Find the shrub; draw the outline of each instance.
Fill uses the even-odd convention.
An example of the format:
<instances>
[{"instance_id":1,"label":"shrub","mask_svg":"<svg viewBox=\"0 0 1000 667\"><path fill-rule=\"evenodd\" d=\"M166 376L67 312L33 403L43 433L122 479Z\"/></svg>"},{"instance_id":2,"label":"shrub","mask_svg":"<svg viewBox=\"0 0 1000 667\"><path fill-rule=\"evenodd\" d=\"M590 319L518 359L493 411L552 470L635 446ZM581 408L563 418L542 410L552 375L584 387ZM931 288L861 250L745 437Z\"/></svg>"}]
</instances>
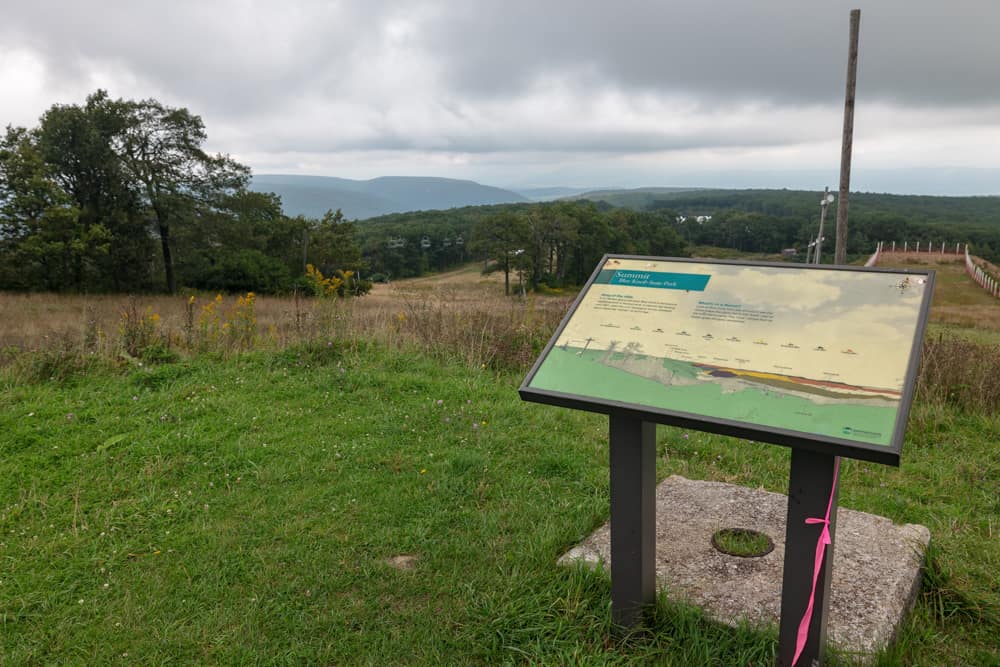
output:
<instances>
[{"instance_id":1,"label":"shrub","mask_svg":"<svg viewBox=\"0 0 1000 667\"><path fill-rule=\"evenodd\" d=\"M131 357L140 358L148 348L154 345L166 347L166 342L162 338L159 332L159 326L160 316L152 311L152 307L148 307L144 310L140 311L135 298L131 297L127 306L120 311L119 331L123 349Z\"/></svg>"},{"instance_id":2,"label":"shrub","mask_svg":"<svg viewBox=\"0 0 1000 667\"><path fill-rule=\"evenodd\" d=\"M198 289L231 293L244 292L250 290L267 293L285 292L292 284L291 276L287 266L279 260L254 249L240 249L242 250L221 255L215 263L191 275L182 276L186 284Z\"/></svg>"}]
</instances>

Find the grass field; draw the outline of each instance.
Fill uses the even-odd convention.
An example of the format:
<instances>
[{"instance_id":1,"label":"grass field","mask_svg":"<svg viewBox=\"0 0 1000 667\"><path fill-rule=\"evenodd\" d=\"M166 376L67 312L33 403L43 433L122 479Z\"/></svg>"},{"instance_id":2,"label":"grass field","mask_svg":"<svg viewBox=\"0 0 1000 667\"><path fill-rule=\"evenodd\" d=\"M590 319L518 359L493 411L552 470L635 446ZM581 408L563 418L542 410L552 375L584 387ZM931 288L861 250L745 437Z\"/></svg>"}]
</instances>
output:
<instances>
[{"instance_id":1,"label":"grass field","mask_svg":"<svg viewBox=\"0 0 1000 667\"><path fill-rule=\"evenodd\" d=\"M605 573L556 567L555 558L608 517L607 418L521 402L515 392L529 362L567 305L566 297L508 301L470 272L469 277L400 285L347 305L258 300L254 350L226 343L225 316L205 327L219 346L147 357L123 354L87 363L86 323L57 352L8 353L0 397L0 664L563 664L767 665L774 659L774 630L720 627L662 595L645 628L628 635L610 626L610 583ZM933 537L923 591L897 642L877 665L1000 665L1000 495L1000 417L962 393L969 365L986 370L973 394L982 396L997 365L995 345L982 337L950 347L943 333L911 418L901 469L847 460L842 477L841 505L929 526ZM657 433L657 472L786 491L787 449L663 427ZM183 342L185 305L156 303L158 334ZM49 296L19 304L51 322L72 320ZM108 298L107 332L120 327L119 300ZM269 335L271 317L288 340ZM851 664L846 657L833 655L830 664Z\"/></svg>"},{"instance_id":2,"label":"grass field","mask_svg":"<svg viewBox=\"0 0 1000 667\"><path fill-rule=\"evenodd\" d=\"M883 253L878 264L878 268L906 268L933 269L937 275L931 317L933 323L961 332L962 329L971 330L989 337L1000 331L1000 301L975 284L965 272L964 256L931 254L923 255L896 253Z\"/></svg>"}]
</instances>

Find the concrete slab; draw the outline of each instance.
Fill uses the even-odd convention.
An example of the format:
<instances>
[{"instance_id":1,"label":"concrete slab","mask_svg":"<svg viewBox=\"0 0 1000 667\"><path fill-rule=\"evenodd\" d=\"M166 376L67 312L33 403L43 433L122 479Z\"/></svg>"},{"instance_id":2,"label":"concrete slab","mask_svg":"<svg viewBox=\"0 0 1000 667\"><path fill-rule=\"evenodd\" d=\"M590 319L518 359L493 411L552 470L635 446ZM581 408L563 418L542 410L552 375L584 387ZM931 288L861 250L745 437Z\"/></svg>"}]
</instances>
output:
<instances>
[{"instance_id":1,"label":"concrete slab","mask_svg":"<svg viewBox=\"0 0 1000 667\"><path fill-rule=\"evenodd\" d=\"M657 485L657 553L656 566L658 586L674 598L684 599L704 609L711 619L734 625L743 620L755 625L777 625L779 620L787 502L785 495L716 482L695 481L673 475ZM896 525L886 518L840 507L837 518L827 639L841 650L864 656L886 647L913 601L920 584L923 555L931 538L927 527L912 524ZM770 554L757 558L742 558L721 553L711 545L711 534L722 528L748 528L768 535L776 546ZM608 522L560 558L561 563L581 562L603 565L610 564L610 529Z\"/></svg>"}]
</instances>

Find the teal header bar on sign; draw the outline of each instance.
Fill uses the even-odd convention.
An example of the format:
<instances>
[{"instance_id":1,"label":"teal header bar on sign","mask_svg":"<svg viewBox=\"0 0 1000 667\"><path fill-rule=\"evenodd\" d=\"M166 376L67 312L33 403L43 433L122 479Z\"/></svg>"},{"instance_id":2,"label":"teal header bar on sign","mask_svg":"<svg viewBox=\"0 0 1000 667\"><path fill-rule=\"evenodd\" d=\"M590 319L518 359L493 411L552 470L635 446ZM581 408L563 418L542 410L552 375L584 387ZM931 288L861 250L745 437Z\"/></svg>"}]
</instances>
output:
<instances>
[{"instance_id":1,"label":"teal header bar on sign","mask_svg":"<svg viewBox=\"0 0 1000 667\"><path fill-rule=\"evenodd\" d=\"M711 276L702 274L651 272L632 270L602 270L596 280L596 284L602 284L693 291L704 291Z\"/></svg>"}]
</instances>

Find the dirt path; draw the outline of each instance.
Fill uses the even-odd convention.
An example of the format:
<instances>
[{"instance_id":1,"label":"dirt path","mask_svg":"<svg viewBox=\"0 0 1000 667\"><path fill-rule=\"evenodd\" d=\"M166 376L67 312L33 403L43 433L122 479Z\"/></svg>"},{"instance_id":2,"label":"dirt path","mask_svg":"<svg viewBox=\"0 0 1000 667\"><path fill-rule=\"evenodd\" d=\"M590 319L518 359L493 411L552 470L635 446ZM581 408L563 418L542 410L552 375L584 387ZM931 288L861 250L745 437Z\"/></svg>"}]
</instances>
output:
<instances>
[{"instance_id":1,"label":"dirt path","mask_svg":"<svg viewBox=\"0 0 1000 667\"><path fill-rule=\"evenodd\" d=\"M375 284L367 298L379 301L396 299L408 296L421 296L446 294L453 298L464 300L476 298L486 295L503 295L503 272L498 272L482 275L482 263L476 262L451 271L425 276Z\"/></svg>"}]
</instances>

